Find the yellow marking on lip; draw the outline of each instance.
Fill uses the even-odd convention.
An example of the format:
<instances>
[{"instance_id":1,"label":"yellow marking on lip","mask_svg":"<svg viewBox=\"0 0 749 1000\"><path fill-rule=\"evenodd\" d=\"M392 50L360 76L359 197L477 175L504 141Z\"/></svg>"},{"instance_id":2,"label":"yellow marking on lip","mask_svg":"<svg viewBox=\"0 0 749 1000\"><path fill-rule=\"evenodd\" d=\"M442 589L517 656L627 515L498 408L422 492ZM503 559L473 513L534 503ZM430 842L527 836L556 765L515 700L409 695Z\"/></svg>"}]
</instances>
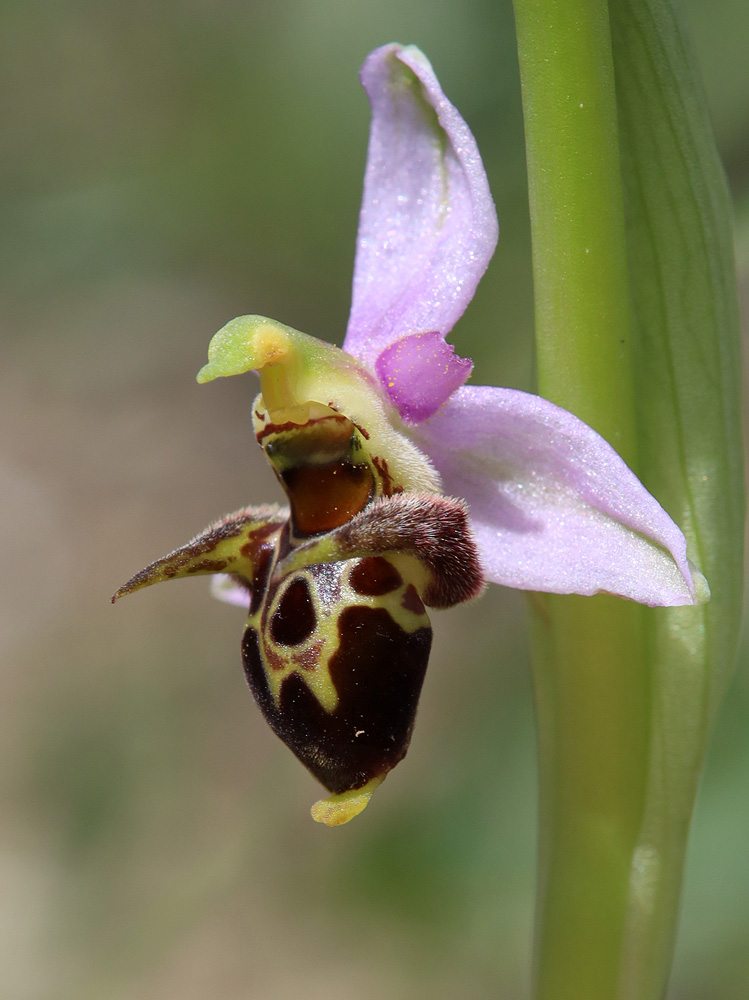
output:
<instances>
[{"instance_id":1,"label":"yellow marking on lip","mask_svg":"<svg viewBox=\"0 0 749 1000\"><path fill-rule=\"evenodd\" d=\"M309 570L294 573L295 578L306 579L316 618L316 626L312 634L302 643L294 647L288 647L273 642L270 636L270 622L282 598L283 588L279 588L272 603L266 610L263 625L259 630L261 645L268 668L266 674L269 690L277 709L280 705L281 689L285 679L296 673L315 696L323 709L329 713L335 712L340 698L329 673L329 661L339 645L337 606L334 611L326 607L320 595L314 575ZM314 671L305 670L292 660L294 653L301 654L315 647L318 649L317 666Z\"/></svg>"}]
</instances>

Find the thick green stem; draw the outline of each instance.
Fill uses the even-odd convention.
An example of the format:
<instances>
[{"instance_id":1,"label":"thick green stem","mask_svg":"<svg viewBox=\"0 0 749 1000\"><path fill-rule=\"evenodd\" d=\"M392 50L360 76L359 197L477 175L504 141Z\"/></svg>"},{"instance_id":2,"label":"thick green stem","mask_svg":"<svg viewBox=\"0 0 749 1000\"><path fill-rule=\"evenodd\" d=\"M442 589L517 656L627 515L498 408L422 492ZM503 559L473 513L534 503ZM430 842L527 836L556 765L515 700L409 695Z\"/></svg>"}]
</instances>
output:
<instances>
[{"instance_id":1,"label":"thick green stem","mask_svg":"<svg viewBox=\"0 0 749 1000\"><path fill-rule=\"evenodd\" d=\"M534 682L539 740L540 809L539 868L535 952L535 983L537 1000L608 1000L619 996L619 981L624 957L631 872L637 849L645 797L648 736L648 679L641 655L641 609L613 598L542 598L534 611Z\"/></svg>"},{"instance_id":2,"label":"thick green stem","mask_svg":"<svg viewBox=\"0 0 749 1000\"><path fill-rule=\"evenodd\" d=\"M604 1000L618 996L626 929L630 879L644 807L650 695L640 608L607 598L538 597L535 601L534 682L536 692L540 782L540 866L536 924L535 975L537 1000ZM603 434L632 465L636 464L629 293L613 67L607 4L602 0L515 0L515 7L525 123L532 230L540 393L576 413Z\"/></svg>"},{"instance_id":3,"label":"thick green stem","mask_svg":"<svg viewBox=\"0 0 749 1000\"><path fill-rule=\"evenodd\" d=\"M644 609L606 598L534 597L534 663L540 770L540 868L536 928L535 973L537 1000L659 1000L666 990L677 916L684 851L697 782L714 716L733 664L741 608L743 500L738 331L728 200L687 40L672 0L514 0L525 118L533 246L540 393L577 413L613 443L684 529L691 551L712 583L713 599L704 608Z\"/></svg>"},{"instance_id":4,"label":"thick green stem","mask_svg":"<svg viewBox=\"0 0 749 1000\"><path fill-rule=\"evenodd\" d=\"M635 464L636 442L632 380L630 307L614 81L607 2L600 0L514 0L524 109L532 233L539 385L542 394L577 414L607 438L630 464Z\"/></svg>"}]
</instances>

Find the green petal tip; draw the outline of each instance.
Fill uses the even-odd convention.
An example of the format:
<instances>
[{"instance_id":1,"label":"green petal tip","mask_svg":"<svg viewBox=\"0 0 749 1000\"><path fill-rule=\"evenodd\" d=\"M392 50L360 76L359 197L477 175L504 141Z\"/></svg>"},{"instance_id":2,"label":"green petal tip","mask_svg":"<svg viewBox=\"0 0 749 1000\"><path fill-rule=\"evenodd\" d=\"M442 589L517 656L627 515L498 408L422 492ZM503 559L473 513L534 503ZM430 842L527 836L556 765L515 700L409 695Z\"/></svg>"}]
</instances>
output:
<instances>
[{"instance_id":1,"label":"green petal tip","mask_svg":"<svg viewBox=\"0 0 749 1000\"><path fill-rule=\"evenodd\" d=\"M289 350L289 338L286 327L263 316L250 315L236 318L228 323L212 337L208 350L208 362L198 373L196 378L199 383L205 383L218 377L241 374L251 370L258 370L269 364L283 360Z\"/></svg>"}]
</instances>

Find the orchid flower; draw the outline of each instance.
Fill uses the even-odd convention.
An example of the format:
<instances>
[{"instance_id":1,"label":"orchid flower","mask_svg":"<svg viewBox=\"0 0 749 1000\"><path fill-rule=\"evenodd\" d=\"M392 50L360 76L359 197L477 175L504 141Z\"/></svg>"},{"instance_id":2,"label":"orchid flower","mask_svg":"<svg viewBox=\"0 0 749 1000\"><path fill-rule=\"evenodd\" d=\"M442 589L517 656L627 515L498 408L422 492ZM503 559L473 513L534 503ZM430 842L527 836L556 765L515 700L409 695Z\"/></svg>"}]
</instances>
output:
<instances>
[{"instance_id":1,"label":"orchid flower","mask_svg":"<svg viewBox=\"0 0 749 1000\"><path fill-rule=\"evenodd\" d=\"M370 53L360 75L373 109L355 264L352 308L342 350L261 316L235 318L214 336L199 381L256 370L262 389L253 406L254 431L289 498L290 509L258 508L236 512L135 576L115 597L159 580L196 573L218 573L217 595L250 609L243 647L245 668L256 699L274 730L334 794L313 807L313 817L331 825L347 821L367 804L372 791L407 750L431 638L424 606L445 607L476 596L487 581L523 589L591 595L603 591L649 605L686 605L707 600L707 584L688 561L681 531L606 441L574 415L537 396L511 389L465 385L473 367L445 339L466 308L493 254L498 234L496 214L478 149L466 123L444 95L430 64L418 48L389 44Z\"/></svg>"}]
</instances>

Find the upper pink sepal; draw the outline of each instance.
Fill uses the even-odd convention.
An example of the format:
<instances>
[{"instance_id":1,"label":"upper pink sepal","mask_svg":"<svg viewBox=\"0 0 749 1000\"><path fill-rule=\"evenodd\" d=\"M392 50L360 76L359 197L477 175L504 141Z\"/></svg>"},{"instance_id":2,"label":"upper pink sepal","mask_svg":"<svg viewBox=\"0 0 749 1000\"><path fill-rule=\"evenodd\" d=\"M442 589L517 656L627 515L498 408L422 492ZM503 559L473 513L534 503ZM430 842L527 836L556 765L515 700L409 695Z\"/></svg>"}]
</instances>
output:
<instances>
[{"instance_id":1,"label":"upper pink sepal","mask_svg":"<svg viewBox=\"0 0 749 1000\"><path fill-rule=\"evenodd\" d=\"M386 346L407 335L432 330L446 336L468 305L493 253L498 232L495 208L476 143L464 120L443 93L428 59L415 47L390 44L371 52L362 66L361 79L372 106L372 119L354 272L353 301L344 348L371 368Z\"/></svg>"},{"instance_id":2,"label":"upper pink sepal","mask_svg":"<svg viewBox=\"0 0 749 1000\"><path fill-rule=\"evenodd\" d=\"M572 414L539 397L515 390L490 387L466 387L459 389L435 417L414 429L414 435L426 448L441 475L446 493L467 499L485 573L494 582L517 588L562 593L593 594L606 591L650 606L670 606L700 603L710 595L705 580L687 561L685 540L681 531L614 450L601 436Z\"/></svg>"}]
</instances>

